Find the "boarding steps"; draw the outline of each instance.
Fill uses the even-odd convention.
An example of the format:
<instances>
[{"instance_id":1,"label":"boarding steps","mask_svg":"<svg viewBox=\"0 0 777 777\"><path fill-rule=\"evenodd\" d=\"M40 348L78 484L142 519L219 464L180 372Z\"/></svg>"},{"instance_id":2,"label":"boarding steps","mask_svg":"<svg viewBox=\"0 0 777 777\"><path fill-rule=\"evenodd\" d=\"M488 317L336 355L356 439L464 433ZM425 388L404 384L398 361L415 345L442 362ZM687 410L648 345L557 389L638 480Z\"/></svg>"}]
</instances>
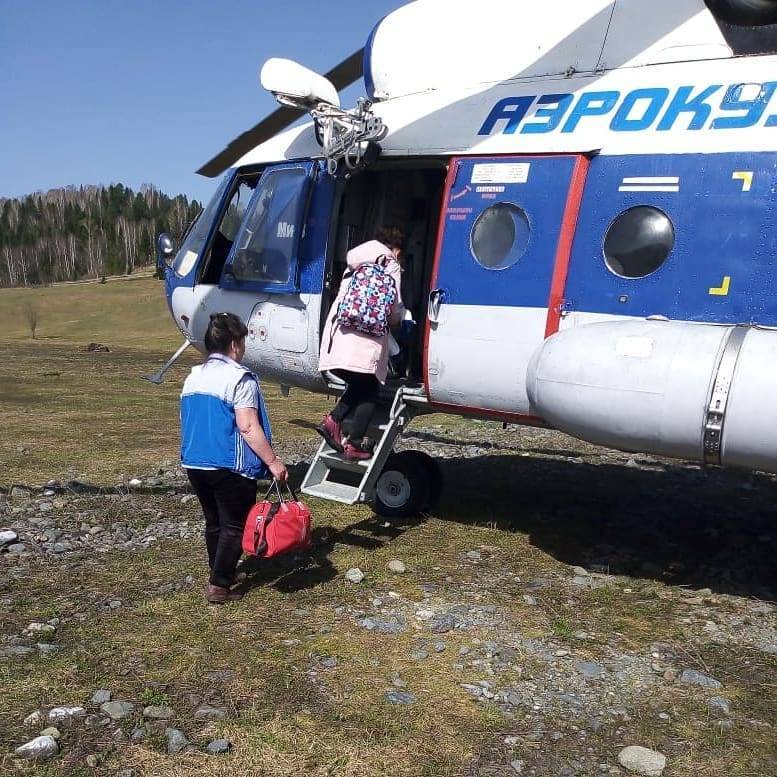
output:
<instances>
[{"instance_id":1,"label":"boarding steps","mask_svg":"<svg viewBox=\"0 0 777 777\"><path fill-rule=\"evenodd\" d=\"M361 461L348 460L323 440L303 480L302 493L345 504L369 502L373 500L376 483L392 451L397 438L402 434L414 416L422 412L428 402L422 389L402 386L396 392L391 400L391 395L379 402L367 436L377 440L372 458ZM337 390L343 388L334 384L330 388Z\"/></svg>"}]
</instances>

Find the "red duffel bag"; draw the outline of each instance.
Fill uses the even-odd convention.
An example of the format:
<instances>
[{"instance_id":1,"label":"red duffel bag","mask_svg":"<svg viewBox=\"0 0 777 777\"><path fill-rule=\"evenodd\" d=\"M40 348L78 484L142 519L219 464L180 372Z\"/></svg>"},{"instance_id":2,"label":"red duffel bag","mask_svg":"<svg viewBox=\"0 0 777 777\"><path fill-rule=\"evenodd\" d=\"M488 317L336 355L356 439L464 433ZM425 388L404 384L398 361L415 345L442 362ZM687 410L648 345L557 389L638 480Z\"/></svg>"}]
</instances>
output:
<instances>
[{"instance_id":1,"label":"red duffel bag","mask_svg":"<svg viewBox=\"0 0 777 777\"><path fill-rule=\"evenodd\" d=\"M285 499L278 483L275 479L263 500L253 506L249 512L243 535L242 545L243 551L247 554L264 558L268 558L291 552L310 549L312 543L310 510L303 502L299 501L290 486L286 484L291 500ZM274 488L277 493L278 501L270 501L269 497Z\"/></svg>"}]
</instances>

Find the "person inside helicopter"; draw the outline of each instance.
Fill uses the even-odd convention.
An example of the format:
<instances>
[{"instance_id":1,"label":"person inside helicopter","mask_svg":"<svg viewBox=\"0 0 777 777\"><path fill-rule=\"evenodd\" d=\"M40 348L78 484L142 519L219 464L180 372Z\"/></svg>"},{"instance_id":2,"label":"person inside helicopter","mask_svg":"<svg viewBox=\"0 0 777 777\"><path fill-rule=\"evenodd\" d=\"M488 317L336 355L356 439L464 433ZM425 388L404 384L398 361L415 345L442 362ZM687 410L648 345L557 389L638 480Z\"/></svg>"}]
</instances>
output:
<instances>
[{"instance_id":1,"label":"person inside helicopter","mask_svg":"<svg viewBox=\"0 0 777 777\"><path fill-rule=\"evenodd\" d=\"M404 233L396 227L383 227L377 230L376 238L353 248L347 254L348 271L343 276L338 293L330 309L323 332L319 368L323 372L330 372L346 383L346 389L335 407L316 428L329 445L351 459L371 459L373 443L365 436L376 407L380 386L385 383L388 375L392 336L389 327L406 322L406 330L412 322L405 320L406 310L402 301L401 282L401 257L404 244ZM342 313L349 306L356 309L359 317L373 322L369 325L345 323Z\"/></svg>"}]
</instances>

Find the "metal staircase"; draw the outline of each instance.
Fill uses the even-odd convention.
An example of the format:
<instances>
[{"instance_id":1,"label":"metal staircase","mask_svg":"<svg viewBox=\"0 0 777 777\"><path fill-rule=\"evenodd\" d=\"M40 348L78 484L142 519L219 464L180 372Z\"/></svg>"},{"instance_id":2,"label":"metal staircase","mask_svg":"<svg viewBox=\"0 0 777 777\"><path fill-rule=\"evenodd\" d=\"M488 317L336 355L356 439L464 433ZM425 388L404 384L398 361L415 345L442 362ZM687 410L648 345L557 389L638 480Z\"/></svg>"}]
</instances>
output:
<instances>
[{"instance_id":1,"label":"metal staircase","mask_svg":"<svg viewBox=\"0 0 777 777\"><path fill-rule=\"evenodd\" d=\"M377 440L372 458L364 461L353 461L346 458L323 440L303 480L302 492L309 495L346 504L353 504L372 501L376 483L393 449L396 440L403 432L414 416L418 414L426 403L426 398L420 390L403 387L397 390L391 403L379 404L368 432L368 436Z\"/></svg>"}]
</instances>

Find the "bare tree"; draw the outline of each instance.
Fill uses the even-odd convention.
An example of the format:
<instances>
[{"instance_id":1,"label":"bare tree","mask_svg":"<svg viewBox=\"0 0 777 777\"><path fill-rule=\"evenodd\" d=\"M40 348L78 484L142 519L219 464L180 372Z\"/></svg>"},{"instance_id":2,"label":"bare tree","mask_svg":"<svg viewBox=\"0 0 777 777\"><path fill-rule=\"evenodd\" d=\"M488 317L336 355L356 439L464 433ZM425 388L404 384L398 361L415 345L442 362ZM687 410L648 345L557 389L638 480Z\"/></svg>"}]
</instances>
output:
<instances>
[{"instance_id":1,"label":"bare tree","mask_svg":"<svg viewBox=\"0 0 777 777\"><path fill-rule=\"evenodd\" d=\"M32 339L36 339L36 331L39 318L37 306L32 301L27 301L24 306L24 315L31 333Z\"/></svg>"}]
</instances>

